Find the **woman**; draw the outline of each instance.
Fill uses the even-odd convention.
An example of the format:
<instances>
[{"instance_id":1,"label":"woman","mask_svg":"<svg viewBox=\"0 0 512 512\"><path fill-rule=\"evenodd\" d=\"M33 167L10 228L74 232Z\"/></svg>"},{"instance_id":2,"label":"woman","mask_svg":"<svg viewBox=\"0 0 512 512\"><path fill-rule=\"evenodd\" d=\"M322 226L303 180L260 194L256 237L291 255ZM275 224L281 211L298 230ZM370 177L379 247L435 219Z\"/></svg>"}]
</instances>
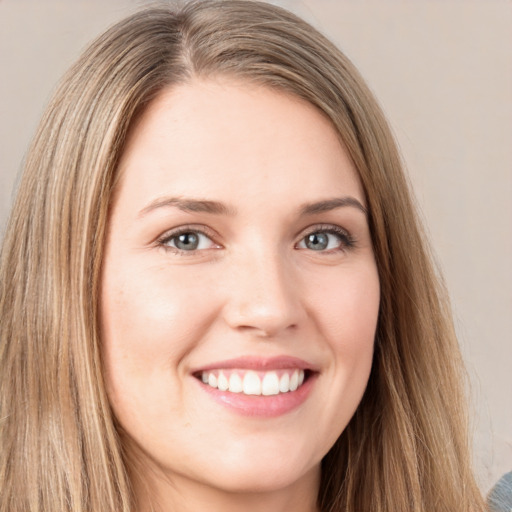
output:
<instances>
[{"instance_id":1,"label":"woman","mask_svg":"<svg viewBox=\"0 0 512 512\"><path fill-rule=\"evenodd\" d=\"M445 293L436 276L412 204L395 144L380 109L350 62L314 29L287 12L264 3L231 0L192 2L177 10L166 7L145 10L119 23L94 42L64 79L47 110L33 144L4 241L1 264L1 511L74 511L221 510L420 511L484 510L471 470L461 385L463 372Z\"/></svg>"}]
</instances>

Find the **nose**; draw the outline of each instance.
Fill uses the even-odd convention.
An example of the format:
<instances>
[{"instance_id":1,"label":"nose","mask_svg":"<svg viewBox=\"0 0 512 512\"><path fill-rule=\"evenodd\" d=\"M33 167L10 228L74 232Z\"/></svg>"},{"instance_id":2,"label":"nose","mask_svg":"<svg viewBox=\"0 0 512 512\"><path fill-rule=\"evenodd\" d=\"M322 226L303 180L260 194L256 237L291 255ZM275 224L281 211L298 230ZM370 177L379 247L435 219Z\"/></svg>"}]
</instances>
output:
<instances>
[{"instance_id":1,"label":"nose","mask_svg":"<svg viewBox=\"0 0 512 512\"><path fill-rule=\"evenodd\" d=\"M290 331L298 328L304 317L305 311L302 305L299 284L290 267L283 259L276 255L253 254L250 258L245 258L231 268L230 277L225 281L227 297L223 312L225 321L230 327L239 331L245 331L259 337L270 338L275 337L286 331Z\"/></svg>"}]
</instances>

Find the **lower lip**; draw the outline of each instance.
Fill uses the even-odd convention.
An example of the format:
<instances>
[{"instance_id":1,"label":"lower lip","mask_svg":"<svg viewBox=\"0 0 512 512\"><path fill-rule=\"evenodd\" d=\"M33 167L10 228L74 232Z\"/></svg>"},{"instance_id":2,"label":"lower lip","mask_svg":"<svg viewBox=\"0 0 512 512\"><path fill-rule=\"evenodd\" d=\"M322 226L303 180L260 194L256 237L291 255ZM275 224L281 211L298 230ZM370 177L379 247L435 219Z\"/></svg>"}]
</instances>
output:
<instances>
[{"instance_id":1,"label":"lower lip","mask_svg":"<svg viewBox=\"0 0 512 512\"><path fill-rule=\"evenodd\" d=\"M313 387L317 374L311 374L297 390L279 394L266 396L262 395L246 395L242 393L234 393L217 389L203 383L197 379L196 380L203 390L212 398L216 401L237 413L246 416L270 418L280 416L290 412L299 407L306 401Z\"/></svg>"}]
</instances>

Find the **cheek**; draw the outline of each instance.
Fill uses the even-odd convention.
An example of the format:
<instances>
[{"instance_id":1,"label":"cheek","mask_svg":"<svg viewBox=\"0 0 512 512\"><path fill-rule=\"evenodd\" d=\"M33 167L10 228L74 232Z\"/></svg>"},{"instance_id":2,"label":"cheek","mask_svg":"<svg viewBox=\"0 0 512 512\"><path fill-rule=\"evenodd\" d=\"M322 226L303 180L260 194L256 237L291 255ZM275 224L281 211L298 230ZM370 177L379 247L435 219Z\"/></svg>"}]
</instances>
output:
<instances>
[{"instance_id":1,"label":"cheek","mask_svg":"<svg viewBox=\"0 0 512 512\"><path fill-rule=\"evenodd\" d=\"M132 261L105 269L102 286L101 309L102 348L107 387L113 405L129 402L144 402L149 395L156 402L155 390L175 389L181 385L180 375L181 367L180 363L195 346L212 315L212 302L207 294L197 294L193 286L177 273L170 278L165 268L153 267L147 268Z\"/></svg>"},{"instance_id":2,"label":"cheek","mask_svg":"<svg viewBox=\"0 0 512 512\"><path fill-rule=\"evenodd\" d=\"M315 292L310 293L312 307L317 321L317 325L323 336L333 364L332 369L333 373L332 377L336 384L339 393L344 395L341 399L346 403L348 394L354 410L362 396L368 380L373 358L374 342L380 302L380 288L377 270L373 263L355 268L341 268L322 283Z\"/></svg>"},{"instance_id":3,"label":"cheek","mask_svg":"<svg viewBox=\"0 0 512 512\"><path fill-rule=\"evenodd\" d=\"M146 268L135 265L131 268L138 268L137 273L122 267L105 273L101 302L102 334L105 350L110 351L116 350L137 361L141 362L158 358L162 363L169 359L178 359L182 353L188 349L194 331L201 327L196 323L199 316L206 317L208 305L200 302L190 283L181 282L177 274L169 278L165 269Z\"/></svg>"},{"instance_id":4,"label":"cheek","mask_svg":"<svg viewBox=\"0 0 512 512\"><path fill-rule=\"evenodd\" d=\"M360 265L345 265L335 269L327 275L317 276L317 286L311 287L308 293L310 317L315 319L316 328L321 334L324 350L330 363L320 380L324 383L322 392L318 397L321 413L317 418L318 429L322 424L325 430L321 433L321 451L326 452L330 449L349 422L356 410L367 386L373 360L374 342L380 302L380 290L378 274L374 262L370 260Z\"/></svg>"},{"instance_id":5,"label":"cheek","mask_svg":"<svg viewBox=\"0 0 512 512\"><path fill-rule=\"evenodd\" d=\"M310 291L309 295L322 329L332 345L333 349L349 353L363 351L373 344L378 315L380 299L380 290L378 274L375 265L367 265L353 268L349 267L339 269L336 273L325 278L323 283L314 290Z\"/></svg>"},{"instance_id":6,"label":"cheek","mask_svg":"<svg viewBox=\"0 0 512 512\"><path fill-rule=\"evenodd\" d=\"M176 411L183 411L183 383L181 362L196 344L208 316L208 304L200 304L197 294L191 292L190 287L175 275L172 280L165 275L169 273L163 268L145 268L132 262L105 269L101 300L101 332L103 360L107 392L116 417L126 430L143 444L147 436L159 436L152 428L159 425L166 429L171 429L166 413L170 408ZM149 426L146 418L153 418ZM133 272L132 268L138 268L138 272Z\"/></svg>"}]
</instances>

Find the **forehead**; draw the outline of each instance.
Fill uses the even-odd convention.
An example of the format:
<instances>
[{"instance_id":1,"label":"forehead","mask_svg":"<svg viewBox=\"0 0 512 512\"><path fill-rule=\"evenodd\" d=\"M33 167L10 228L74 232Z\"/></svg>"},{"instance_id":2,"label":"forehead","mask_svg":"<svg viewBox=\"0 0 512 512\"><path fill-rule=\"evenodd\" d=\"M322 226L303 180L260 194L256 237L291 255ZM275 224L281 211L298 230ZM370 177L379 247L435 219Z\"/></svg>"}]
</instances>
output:
<instances>
[{"instance_id":1,"label":"forehead","mask_svg":"<svg viewBox=\"0 0 512 512\"><path fill-rule=\"evenodd\" d=\"M164 90L148 107L131 131L120 165L121 189L135 184L139 195L144 191L149 195L165 192L175 195L196 195L204 191L221 200L235 190L250 196L252 191L264 191L270 196L302 194L306 191L311 195L324 195L334 188L340 187L364 200L359 178L331 122L311 104L294 96L262 86L223 79L197 81Z\"/></svg>"}]
</instances>

